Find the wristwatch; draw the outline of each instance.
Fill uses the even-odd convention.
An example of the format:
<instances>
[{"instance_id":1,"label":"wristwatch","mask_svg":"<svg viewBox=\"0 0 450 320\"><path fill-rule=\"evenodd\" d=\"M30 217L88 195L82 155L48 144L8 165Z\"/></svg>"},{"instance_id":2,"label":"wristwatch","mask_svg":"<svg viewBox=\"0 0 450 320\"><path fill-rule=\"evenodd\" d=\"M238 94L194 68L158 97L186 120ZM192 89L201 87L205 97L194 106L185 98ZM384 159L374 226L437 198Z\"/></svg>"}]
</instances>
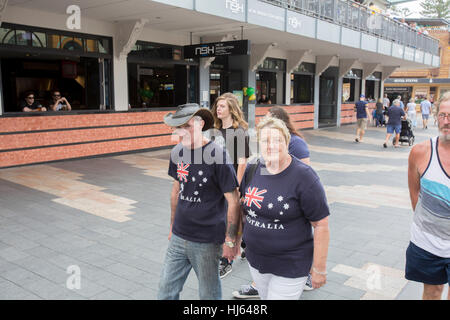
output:
<instances>
[{"instance_id":1,"label":"wristwatch","mask_svg":"<svg viewBox=\"0 0 450 320\"><path fill-rule=\"evenodd\" d=\"M234 248L235 247L235 243L231 241L225 241L225 245L229 247L230 248Z\"/></svg>"}]
</instances>

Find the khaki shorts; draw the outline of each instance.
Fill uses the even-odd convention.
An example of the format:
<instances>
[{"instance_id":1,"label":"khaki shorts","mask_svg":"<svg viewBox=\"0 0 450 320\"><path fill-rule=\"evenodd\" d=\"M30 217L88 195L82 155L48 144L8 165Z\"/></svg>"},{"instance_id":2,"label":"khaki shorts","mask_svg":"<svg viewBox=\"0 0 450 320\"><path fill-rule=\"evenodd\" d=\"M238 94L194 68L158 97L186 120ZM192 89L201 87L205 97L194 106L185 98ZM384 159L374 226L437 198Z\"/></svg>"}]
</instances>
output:
<instances>
[{"instance_id":1,"label":"khaki shorts","mask_svg":"<svg viewBox=\"0 0 450 320\"><path fill-rule=\"evenodd\" d=\"M357 119L357 128L359 129L363 129L364 131L367 127L367 118L361 118Z\"/></svg>"}]
</instances>

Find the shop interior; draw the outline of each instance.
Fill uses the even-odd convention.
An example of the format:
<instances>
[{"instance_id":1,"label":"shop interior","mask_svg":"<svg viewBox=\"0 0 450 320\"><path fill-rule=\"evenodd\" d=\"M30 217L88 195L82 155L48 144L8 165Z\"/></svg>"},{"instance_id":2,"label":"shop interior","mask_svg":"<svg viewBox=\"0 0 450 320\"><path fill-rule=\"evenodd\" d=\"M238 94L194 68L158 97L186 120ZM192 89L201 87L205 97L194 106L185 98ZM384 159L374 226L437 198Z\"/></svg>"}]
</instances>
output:
<instances>
[{"instance_id":1,"label":"shop interior","mask_svg":"<svg viewBox=\"0 0 450 320\"><path fill-rule=\"evenodd\" d=\"M79 110L100 109L100 65L98 59L94 58L73 58L57 59L51 56L44 56L40 55L38 59L27 54L19 58L16 52L13 56L8 57L4 55L1 59L1 68L4 112L21 112L19 106L26 92L30 91L34 92L36 99L35 101L48 108L51 101L51 92L54 90L59 90L62 96L66 98L72 106L72 110Z\"/></svg>"}]
</instances>

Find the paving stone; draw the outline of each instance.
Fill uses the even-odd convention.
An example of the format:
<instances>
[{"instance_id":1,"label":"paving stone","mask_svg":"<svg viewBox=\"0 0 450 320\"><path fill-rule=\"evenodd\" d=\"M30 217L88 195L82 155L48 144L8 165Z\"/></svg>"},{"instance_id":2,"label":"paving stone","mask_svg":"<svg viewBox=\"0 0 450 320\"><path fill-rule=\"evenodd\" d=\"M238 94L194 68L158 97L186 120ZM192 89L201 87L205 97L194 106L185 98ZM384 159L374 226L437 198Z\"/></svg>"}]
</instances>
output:
<instances>
[{"instance_id":1,"label":"paving stone","mask_svg":"<svg viewBox=\"0 0 450 320\"><path fill-rule=\"evenodd\" d=\"M103 278L99 278L95 280L99 285L104 286L120 294L127 296L136 291L144 289L143 285L140 285L135 282L129 281L125 279L112 274L108 275Z\"/></svg>"},{"instance_id":2,"label":"paving stone","mask_svg":"<svg viewBox=\"0 0 450 320\"><path fill-rule=\"evenodd\" d=\"M130 295L131 298L135 300L156 300L157 298L157 291L152 289L146 288L145 289L134 292L131 294Z\"/></svg>"},{"instance_id":3,"label":"paving stone","mask_svg":"<svg viewBox=\"0 0 450 320\"><path fill-rule=\"evenodd\" d=\"M30 293L30 292L19 286L18 285L11 282L4 281L0 281L0 300L15 300L19 299L19 300L31 294Z\"/></svg>"},{"instance_id":4,"label":"paving stone","mask_svg":"<svg viewBox=\"0 0 450 320\"><path fill-rule=\"evenodd\" d=\"M28 254L24 253L24 252L13 247L7 247L9 248L0 249L0 258L4 259L8 261L13 262L24 258L28 256Z\"/></svg>"},{"instance_id":5,"label":"paving stone","mask_svg":"<svg viewBox=\"0 0 450 320\"><path fill-rule=\"evenodd\" d=\"M128 296L123 295L111 290L106 290L90 298L92 300L130 300L130 297Z\"/></svg>"}]
</instances>

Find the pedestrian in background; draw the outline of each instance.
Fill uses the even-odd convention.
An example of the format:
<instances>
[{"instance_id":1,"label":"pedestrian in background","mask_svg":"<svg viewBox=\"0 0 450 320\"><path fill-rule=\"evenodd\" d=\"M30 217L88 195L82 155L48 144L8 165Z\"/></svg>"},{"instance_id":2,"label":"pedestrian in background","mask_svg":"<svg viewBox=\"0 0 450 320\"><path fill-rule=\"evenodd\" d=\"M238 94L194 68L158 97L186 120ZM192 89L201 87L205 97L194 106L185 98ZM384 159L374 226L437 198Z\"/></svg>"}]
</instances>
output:
<instances>
[{"instance_id":1,"label":"pedestrian in background","mask_svg":"<svg viewBox=\"0 0 450 320\"><path fill-rule=\"evenodd\" d=\"M423 129L427 129L427 127L429 116L431 112L431 104L427 97L426 99L422 101L420 105L420 108L422 116L423 124Z\"/></svg>"},{"instance_id":2,"label":"pedestrian in background","mask_svg":"<svg viewBox=\"0 0 450 320\"><path fill-rule=\"evenodd\" d=\"M377 100L375 113L376 117L376 124L377 128L379 126L381 127L383 124L384 119L383 112L383 101L381 98Z\"/></svg>"},{"instance_id":3,"label":"pedestrian in background","mask_svg":"<svg viewBox=\"0 0 450 320\"><path fill-rule=\"evenodd\" d=\"M391 136L395 131L395 136L394 147L397 148L399 147L399 141L401 129L401 119L405 117L405 113L403 109L400 104L400 100L394 100L392 106L388 108L388 115L389 119L386 128L387 128L387 132L384 144L383 145L384 148L387 148L387 145Z\"/></svg>"},{"instance_id":4,"label":"pedestrian in background","mask_svg":"<svg viewBox=\"0 0 450 320\"><path fill-rule=\"evenodd\" d=\"M414 98L411 98L409 102L406 107L407 115L408 117L411 121L414 128L417 126L416 106L416 104Z\"/></svg>"},{"instance_id":5,"label":"pedestrian in background","mask_svg":"<svg viewBox=\"0 0 450 320\"><path fill-rule=\"evenodd\" d=\"M356 114L357 118L357 128L355 141L358 142L362 142L365 131L367 127L367 122L371 117L367 104L368 104L365 100L365 95L362 94L359 101L355 103Z\"/></svg>"}]
</instances>

